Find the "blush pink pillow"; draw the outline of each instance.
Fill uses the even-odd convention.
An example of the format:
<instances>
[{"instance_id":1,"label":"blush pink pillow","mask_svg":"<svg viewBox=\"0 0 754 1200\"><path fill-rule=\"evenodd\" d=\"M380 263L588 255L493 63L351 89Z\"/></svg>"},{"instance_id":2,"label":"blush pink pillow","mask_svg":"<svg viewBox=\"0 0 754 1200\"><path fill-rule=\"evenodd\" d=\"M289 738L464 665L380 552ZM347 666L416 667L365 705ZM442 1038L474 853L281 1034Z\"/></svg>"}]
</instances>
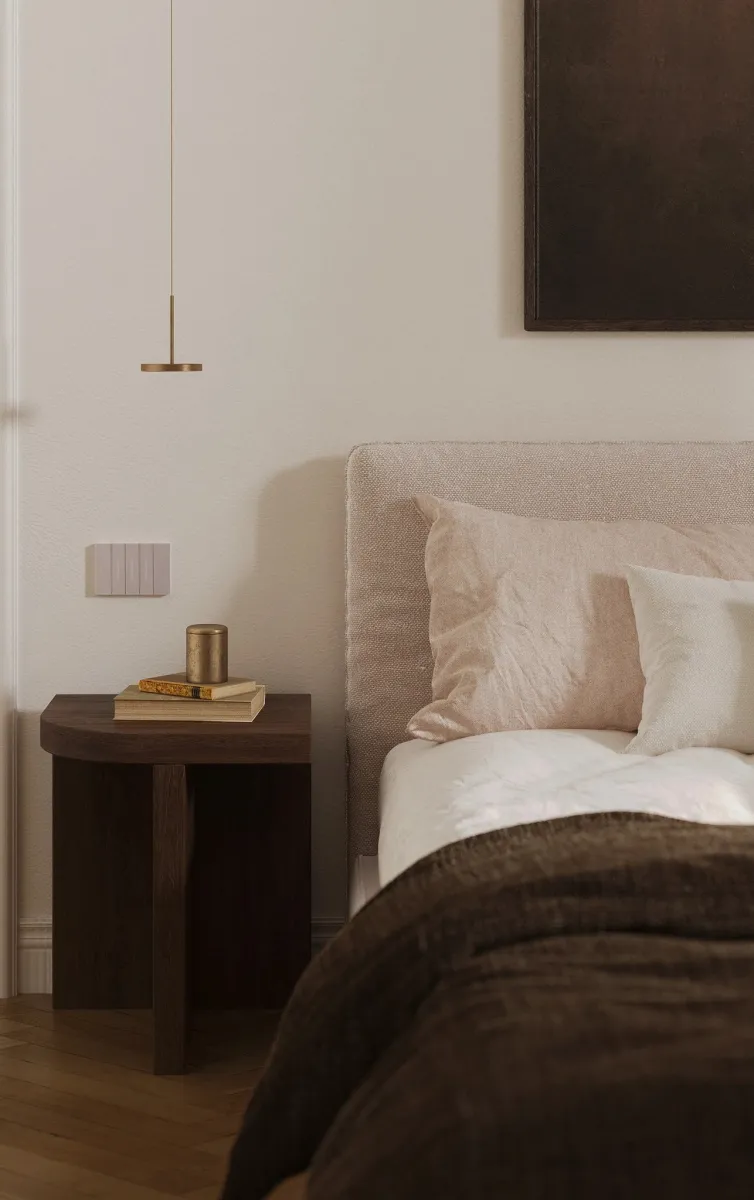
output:
<instances>
[{"instance_id":1,"label":"blush pink pillow","mask_svg":"<svg viewBox=\"0 0 754 1200\"><path fill-rule=\"evenodd\" d=\"M549 728L637 730L641 717L644 686L636 629L625 570L628 564L699 576L754 581L754 525L712 525L684 528L639 521L602 522L529 519L421 495L416 502L430 526L426 550L426 572L431 598L429 635L434 661L432 701L410 720L407 731L413 736L439 742L487 732Z\"/></svg>"}]
</instances>

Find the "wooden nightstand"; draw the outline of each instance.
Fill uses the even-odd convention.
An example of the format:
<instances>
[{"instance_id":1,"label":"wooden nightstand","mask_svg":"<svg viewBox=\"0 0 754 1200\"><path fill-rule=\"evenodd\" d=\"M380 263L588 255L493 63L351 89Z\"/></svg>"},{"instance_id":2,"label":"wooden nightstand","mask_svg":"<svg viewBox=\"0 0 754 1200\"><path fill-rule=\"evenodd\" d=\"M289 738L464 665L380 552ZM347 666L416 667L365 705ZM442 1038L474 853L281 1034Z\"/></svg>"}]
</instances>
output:
<instances>
[{"instance_id":1,"label":"wooden nightstand","mask_svg":"<svg viewBox=\"0 0 754 1200\"><path fill-rule=\"evenodd\" d=\"M113 696L58 695L41 716L41 744L53 757L53 1001L55 1008L154 1008L156 1074L184 1071L190 1008L282 1007L311 955L310 776L311 714L309 695L269 695L265 709L252 724L113 722Z\"/></svg>"}]
</instances>

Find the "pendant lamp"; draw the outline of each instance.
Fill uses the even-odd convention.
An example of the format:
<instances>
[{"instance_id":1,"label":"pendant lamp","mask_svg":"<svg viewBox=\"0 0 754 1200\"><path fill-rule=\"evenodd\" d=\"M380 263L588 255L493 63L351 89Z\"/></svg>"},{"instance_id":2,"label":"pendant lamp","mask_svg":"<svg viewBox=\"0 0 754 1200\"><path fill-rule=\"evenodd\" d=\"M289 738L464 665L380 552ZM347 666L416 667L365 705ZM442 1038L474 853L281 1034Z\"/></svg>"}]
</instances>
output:
<instances>
[{"instance_id":1,"label":"pendant lamp","mask_svg":"<svg viewBox=\"0 0 754 1200\"><path fill-rule=\"evenodd\" d=\"M202 364L175 362L175 305L174 284L175 262L174 213L175 185L175 140L174 69L174 0L170 0L170 290L169 313L169 335L170 357L169 362L157 363L143 363L140 369L144 372L191 372L202 371Z\"/></svg>"}]
</instances>

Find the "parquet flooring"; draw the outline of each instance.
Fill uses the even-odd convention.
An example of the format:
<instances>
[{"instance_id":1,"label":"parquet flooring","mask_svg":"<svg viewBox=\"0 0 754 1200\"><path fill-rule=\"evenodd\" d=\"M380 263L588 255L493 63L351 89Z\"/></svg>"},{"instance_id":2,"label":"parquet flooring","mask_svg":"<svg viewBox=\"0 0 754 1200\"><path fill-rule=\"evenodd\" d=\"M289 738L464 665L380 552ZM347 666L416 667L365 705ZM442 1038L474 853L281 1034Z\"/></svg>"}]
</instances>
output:
<instances>
[{"instance_id":1,"label":"parquet flooring","mask_svg":"<svg viewBox=\"0 0 754 1200\"><path fill-rule=\"evenodd\" d=\"M151 1014L147 1012L52 1012L49 997L23 997L0 1003L0 1200L164 1200L169 1196L192 1200L217 1200L232 1142L274 1036L277 1014L197 1014L191 1048L192 1073L181 1077L157 1078L151 1074Z\"/></svg>"}]
</instances>

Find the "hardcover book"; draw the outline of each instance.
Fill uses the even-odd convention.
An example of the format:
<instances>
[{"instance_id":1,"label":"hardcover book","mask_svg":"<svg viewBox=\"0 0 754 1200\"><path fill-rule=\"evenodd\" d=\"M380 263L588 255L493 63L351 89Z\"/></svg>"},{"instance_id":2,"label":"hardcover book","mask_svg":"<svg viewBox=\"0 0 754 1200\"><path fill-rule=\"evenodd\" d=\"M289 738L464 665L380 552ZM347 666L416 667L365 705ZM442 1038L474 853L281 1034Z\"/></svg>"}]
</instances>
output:
<instances>
[{"instance_id":1,"label":"hardcover book","mask_svg":"<svg viewBox=\"0 0 754 1200\"><path fill-rule=\"evenodd\" d=\"M138 685L139 690L146 693L178 697L189 699L210 701L242 694L255 687L255 681L243 678L230 678L221 684L194 684L188 682L184 672L141 679Z\"/></svg>"},{"instance_id":2,"label":"hardcover book","mask_svg":"<svg viewBox=\"0 0 754 1200\"><path fill-rule=\"evenodd\" d=\"M228 722L252 722L263 708L265 701L265 687L255 684L245 692L234 696L205 700L146 693L140 690L139 685L131 685L114 698L114 719L137 721Z\"/></svg>"}]
</instances>

